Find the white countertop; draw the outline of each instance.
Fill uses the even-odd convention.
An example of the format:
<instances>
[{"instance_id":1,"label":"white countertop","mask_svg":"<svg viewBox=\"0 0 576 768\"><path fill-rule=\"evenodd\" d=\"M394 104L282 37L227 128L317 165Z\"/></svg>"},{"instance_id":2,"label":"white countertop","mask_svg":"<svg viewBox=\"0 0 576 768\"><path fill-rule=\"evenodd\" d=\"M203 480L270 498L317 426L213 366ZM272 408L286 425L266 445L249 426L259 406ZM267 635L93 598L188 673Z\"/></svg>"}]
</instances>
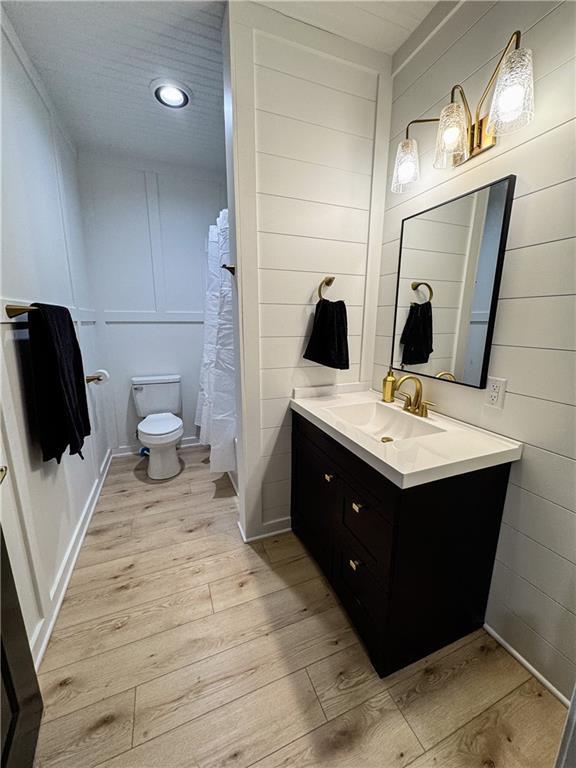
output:
<instances>
[{"instance_id":1,"label":"white countertop","mask_svg":"<svg viewBox=\"0 0 576 768\"><path fill-rule=\"evenodd\" d=\"M519 460L522 453L521 443L430 411L426 419L402 411L402 402L382 403L378 392L371 390L311 397L299 397L291 399L291 408L341 444L402 489L477 470ZM384 433L394 437L392 442L382 443L374 427L375 423L385 423ZM436 429L432 434L410 434L426 429ZM376 421L367 421L368 411L377 416Z\"/></svg>"}]
</instances>

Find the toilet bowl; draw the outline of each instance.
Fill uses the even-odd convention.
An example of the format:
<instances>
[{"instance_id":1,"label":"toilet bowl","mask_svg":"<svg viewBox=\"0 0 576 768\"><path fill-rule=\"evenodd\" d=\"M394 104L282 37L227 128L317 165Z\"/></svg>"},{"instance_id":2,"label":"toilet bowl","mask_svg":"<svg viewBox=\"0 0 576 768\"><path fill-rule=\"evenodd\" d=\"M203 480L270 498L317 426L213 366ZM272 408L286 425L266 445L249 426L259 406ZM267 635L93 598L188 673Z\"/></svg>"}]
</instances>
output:
<instances>
[{"instance_id":1,"label":"toilet bowl","mask_svg":"<svg viewBox=\"0 0 576 768\"><path fill-rule=\"evenodd\" d=\"M148 414L138 425L138 437L143 446L149 449L148 477L157 480L167 479L176 475L180 470L180 465L177 454L176 447L183 434L183 420L171 413Z\"/></svg>"},{"instance_id":2,"label":"toilet bowl","mask_svg":"<svg viewBox=\"0 0 576 768\"><path fill-rule=\"evenodd\" d=\"M181 382L179 374L162 374L164 375L138 376L131 379L134 402L138 416L144 418L139 422L137 431L139 440L149 451L149 457L147 473L150 478L156 480L163 480L177 475L181 469L177 454L177 445L183 435L183 420L175 414L181 412Z\"/></svg>"}]
</instances>

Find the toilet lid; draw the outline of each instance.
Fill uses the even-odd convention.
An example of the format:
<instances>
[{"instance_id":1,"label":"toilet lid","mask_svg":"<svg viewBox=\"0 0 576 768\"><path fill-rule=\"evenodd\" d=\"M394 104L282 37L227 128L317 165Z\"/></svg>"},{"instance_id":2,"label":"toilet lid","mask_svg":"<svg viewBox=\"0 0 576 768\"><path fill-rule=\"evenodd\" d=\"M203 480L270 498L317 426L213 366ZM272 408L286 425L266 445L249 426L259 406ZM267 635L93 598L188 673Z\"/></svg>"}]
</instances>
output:
<instances>
[{"instance_id":1,"label":"toilet lid","mask_svg":"<svg viewBox=\"0 0 576 768\"><path fill-rule=\"evenodd\" d=\"M151 435L161 435L173 432L180 428L183 424L182 419L171 413L161 413L159 414L153 414L149 415L140 422L138 426L139 431Z\"/></svg>"}]
</instances>

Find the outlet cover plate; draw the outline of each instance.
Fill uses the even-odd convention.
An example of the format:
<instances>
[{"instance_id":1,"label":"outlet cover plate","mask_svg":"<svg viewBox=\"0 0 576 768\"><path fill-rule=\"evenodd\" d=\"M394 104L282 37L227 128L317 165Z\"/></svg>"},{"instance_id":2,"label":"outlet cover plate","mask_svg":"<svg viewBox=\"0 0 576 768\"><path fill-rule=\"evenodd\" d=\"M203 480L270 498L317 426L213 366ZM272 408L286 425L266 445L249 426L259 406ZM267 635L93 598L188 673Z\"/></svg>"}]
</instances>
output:
<instances>
[{"instance_id":1,"label":"outlet cover plate","mask_svg":"<svg viewBox=\"0 0 576 768\"><path fill-rule=\"evenodd\" d=\"M507 385L507 379L492 377L488 377L487 382L485 400L485 406L503 410L505 394Z\"/></svg>"}]
</instances>

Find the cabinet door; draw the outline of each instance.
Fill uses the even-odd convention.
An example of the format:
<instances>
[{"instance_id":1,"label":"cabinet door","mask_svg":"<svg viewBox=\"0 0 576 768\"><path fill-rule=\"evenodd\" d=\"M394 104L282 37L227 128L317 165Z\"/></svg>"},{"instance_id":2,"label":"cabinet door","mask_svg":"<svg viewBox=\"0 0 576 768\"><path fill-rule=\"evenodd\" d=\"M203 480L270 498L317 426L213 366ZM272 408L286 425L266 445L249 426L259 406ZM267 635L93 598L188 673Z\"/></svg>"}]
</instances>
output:
<instances>
[{"instance_id":1,"label":"cabinet door","mask_svg":"<svg viewBox=\"0 0 576 768\"><path fill-rule=\"evenodd\" d=\"M340 480L333 464L326 455L305 438L298 437L294 446L295 456L295 465L294 490L292 502L292 526L324 571L329 575L331 563L334 523L341 504Z\"/></svg>"}]
</instances>

